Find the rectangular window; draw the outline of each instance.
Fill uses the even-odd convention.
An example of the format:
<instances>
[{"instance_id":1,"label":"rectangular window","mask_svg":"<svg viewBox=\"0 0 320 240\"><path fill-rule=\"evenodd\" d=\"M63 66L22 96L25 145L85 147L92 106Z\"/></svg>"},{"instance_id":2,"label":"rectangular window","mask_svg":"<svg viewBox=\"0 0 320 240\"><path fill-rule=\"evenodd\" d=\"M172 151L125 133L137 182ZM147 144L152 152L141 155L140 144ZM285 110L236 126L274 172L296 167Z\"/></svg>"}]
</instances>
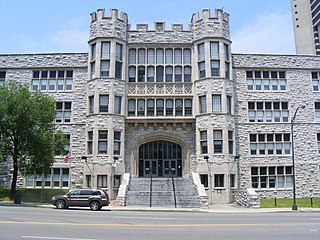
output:
<instances>
[{"instance_id":1,"label":"rectangular window","mask_svg":"<svg viewBox=\"0 0 320 240\"><path fill-rule=\"evenodd\" d=\"M262 189L279 189L284 188L284 189L288 188L291 189L292 187L292 166L269 166L267 167L262 166L258 167L251 167L251 183L253 188ZM283 170L286 169L286 171Z\"/></svg>"},{"instance_id":2,"label":"rectangular window","mask_svg":"<svg viewBox=\"0 0 320 240\"><path fill-rule=\"evenodd\" d=\"M248 121L251 122L289 122L289 117L288 102L278 102L274 101L276 102L248 102Z\"/></svg>"},{"instance_id":3,"label":"rectangular window","mask_svg":"<svg viewBox=\"0 0 320 240\"><path fill-rule=\"evenodd\" d=\"M138 116L145 116L145 100L141 99L139 99L138 102Z\"/></svg>"},{"instance_id":4,"label":"rectangular window","mask_svg":"<svg viewBox=\"0 0 320 240\"><path fill-rule=\"evenodd\" d=\"M89 96L89 113L94 113L94 96Z\"/></svg>"},{"instance_id":5,"label":"rectangular window","mask_svg":"<svg viewBox=\"0 0 320 240\"><path fill-rule=\"evenodd\" d=\"M68 91L72 90L73 86L73 71L71 70L66 70L68 71L62 70L57 71L53 70L48 71L46 70L43 70L39 71L33 71L33 78L31 83L32 85L32 90L36 90L34 91L40 90L44 92L50 91L49 92L58 90L59 91ZM1 79L6 75L1 76L1 71L0 74L0 86L2 81ZM3 78L3 82L6 80Z\"/></svg>"},{"instance_id":6,"label":"rectangular window","mask_svg":"<svg viewBox=\"0 0 320 240\"><path fill-rule=\"evenodd\" d=\"M110 59L110 42L102 42L101 45L101 59Z\"/></svg>"},{"instance_id":7,"label":"rectangular window","mask_svg":"<svg viewBox=\"0 0 320 240\"><path fill-rule=\"evenodd\" d=\"M200 131L200 139L201 153L203 154L207 154L208 152L207 137L207 131Z\"/></svg>"},{"instance_id":8,"label":"rectangular window","mask_svg":"<svg viewBox=\"0 0 320 240\"><path fill-rule=\"evenodd\" d=\"M211 63L211 76L218 76L216 77L220 76L220 61L218 60L212 60Z\"/></svg>"},{"instance_id":9,"label":"rectangular window","mask_svg":"<svg viewBox=\"0 0 320 240\"><path fill-rule=\"evenodd\" d=\"M120 155L121 145L121 132L119 131L114 131L114 143L113 154L116 155Z\"/></svg>"},{"instance_id":10,"label":"rectangular window","mask_svg":"<svg viewBox=\"0 0 320 240\"><path fill-rule=\"evenodd\" d=\"M288 133L269 133L265 134L249 134L250 142L251 155L290 155L291 153L291 143L290 134Z\"/></svg>"},{"instance_id":11,"label":"rectangular window","mask_svg":"<svg viewBox=\"0 0 320 240\"><path fill-rule=\"evenodd\" d=\"M136 49L129 49L128 63L131 64L136 64Z\"/></svg>"},{"instance_id":12,"label":"rectangular window","mask_svg":"<svg viewBox=\"0 0 320 240\"><path fill-rule=\"evenodd\" d=\"M87 151L88 155L91 155L93 152L93 131L88 131L87 136Z\"/></svg>"},{"instance_id":13,"label":"rectangular window","mask_svg":"<svg viewBox=\"0 0 320 240\"><path fill-rule=\"evenodd\" d=\"M6 76L6 72L4 71L0 71L0 86L3 86L5 84ZM34 88L33 90L35 90ZM36 90L38 90L37 88Z\"/></svg>"},{"instance_id":14,"label":"rectangular window","mask_svg":"<svg viewBox=\"0 0 320 240\"><path fill-rule=\"evenodd\" d=\"M252 91L254 90L259 91L274 91L276 92L287 91L287 86L286 73L283 71L248 71L246 72L247 84L247 90Z\"/></svg>"},{"instance_id":15,"label":"rectangular window","mask_svg":"<svg viewBox=\"0 0 320 240\"><path fill-rule=\"evenodd\" d=\"M91 61L95 61L96 59L96 44L92 44L91 47Z\"/></svg>"},{"instance_id":16,"label":"rectangular window","mask_svg":"<svg viewBox=\"0 0 320 240\"><path fill-rule=\"evenodd\" d=\"M320 122L320 102L315 102L315 111L316 121L319 122Z\"/></svg>"},{"instance_id":17,"label":"rectangular window","mask_svg":"<svg viewBox=\"0 0 320 240\"><path fill-rule=\"evenodd\" d=\"M204 62L200 62L198 63L199 73L199 77L201 78L205 78L206 76L205 66L205 62L203 61Z\"/></svg>"},{"instance_id":18,"label":"rectangular window","mask_svg":"<svg viewBox=\"0 0 320 240\"><path fill-rule=\"evenodd\" d=\"M205 59L205 52L204 43L200 43L202 44L198 44L198 61L204 61Z\"/></svg>"},{"instance_id":19,"label":"rectangular window","mask_svg":"<svg viewBox=\"0 0 320 240\"><path fill-rule=\"evenodd\" d=\"M72 102L56 102L56 113L55 122L58 123L67 123L71 122L71 110Z\"/></svg>"},{"instance_id":20,"label":"rectangular window","mask_svg":"<svg viewBox=\"0 0 320 240\"><path fill-rule=\"evenodd\" d=\"M184 66L184 82L190 82L192 81L192 77L190 76L192 76L192 72L191 67L186 66L185 68Z\"/></svg>"},{"instance_id":21,"label":"rectangular window","mask_svg":"<svg viewBox=\"0 0 320 240\"><path fill-rule=\"evenodd\" d=\"M147 102L147 116L154 116L154 109L155 111L154 106L154 100L152 99L148 99Z\"/></svg>"},{"instance_id":22,"label":"rectangular window","mask_svg":"<svg viewBox=\"0 0 320 240\"><path fill-rule=\"evenodd\" d=\"M234 136L233 131L228 131L228 152L229 154L233 154L234 144Z\"/></svg>"},{"instance_id":23,"label":"rectangular window","mask_svg":"<svg viewBox=\"0 0 320 240\"><path fill-rule=\"evenodd\" d=\"M166 102L166 116L173 116L173 100L171 99L167 99Z\"/></svg>"},{"instance_id":24,"label":"rectangular window","mask_svg":"<svg viewBox=\"0 0 320 240\"><path fill-rule=\"evenodd\" d=\"M214 153L223 153L223 137L222 130L214 130L213 133L213 141L214 149Z\"/></svg>"},{"instance_id":25,"label":"rectangular window","mask_svg":"<svg viewBox=\"0 0 320 240\"><path fill-rule=\"evenodd\" d=\"M210 45L210 58L219 58L219 42L211 42Z\"/></svg>"},{"instance_id":26,"label":"rectangular window","mask_svg":"<svg viewBox=\"0 0 320 240\"><path fill-rule=\"evenodd\" d=\"M185 116L192 116L192 99L187 99L184 101L185 105L184 103L185 111Z\"/></svg>"},{"instance_id":27,"label":"rectangular window","mask_svg":"<svg viewBox=\"0 0 320 240\"><path fill-rule=\"evenodd\" d=\"M153 49L147 49L147 64L154 64L155 62L155 50Z\"/></svg>"},{"instance_id":28,"label":"rectangular window","mask_svg":"<svg viewBox=\"0 0 320 240\"><path fill-rule=\"evenodd\" d=\"M156 50L156 64L163 64L164 62L164 50L160 48L159 48L157 49Z\"/></svg>"},{"instance_id":29,"label":"rectangular window","mask_svg":"<svg viewBox=\"0 0 320 240\"><path fill-rule=\"evenodd\" d=\"M122 97L120 96L115 96L114 99L114 114L121 114L121 103Z\"/></svg>"},{"instance_id":30,"label":"rectangular window","mask_svg":"<svg viewBox=\"0 0 320 240\"><path fill-rule=\"evenodd\" d=\"M157 99L156 102L156 115L159 116L163 116L164 114L164 100L162 99Z\"/></svg>"},{"instance_id":31,"label":"rectangular window","mask_svg":"<svg viewBox=\"0 0 320 240\"><path fill-rule=\"evenodd\" d=\"M98 137L98 154L107 154L107 147L108 131L106 130L99 130Z\"/></svg>"},{"instance_id":32,"label":"rectangular window","mask_svg":"<svg viewBox=\"0 0 320 240\"><path fill-rule=\"evenodd\" d=\"M107 175L97 175L97 188L105 188L109 187L107 185Z\"/></svg>"},{"instance_id":33,"label":"rectangular window","mask_svg":"<svg viewBox=\"0 0 320 240\"><path fill-rule=\"evenodd\" d=\"M136 101L135 99L132 99L128 100L128 116L135 116Z\"/></svg>"},{"instance_id":34,"label":"rectangular window","mask_svg":"<svg viewBox=\"0 0 320 240\"><path fill-rule=\"evenodd\" d=\"M205 113L207 112L206 101L206 97L205 95L203 96L199 96L200 113Z\"/></svg>"},{"instance_id":35,"label":"rectangular window","mask_svg":"<svg viewBox=\"0 0 320 240\"><path fill-rule=\"evenodd\" d=\"M100 95L99 98L99 112L108 112L109 99L109 95Z\"/></svg>"},{"instance_id":36,"label":"rectangular window","mask_svg":"<svg viewBox=\"0 0 320 240\"><path fill-rule=\"evenodd\" d=\"M214 177L214 187L217 188L223 188L224 186L224 174L215 174Z\"/></svg>"},{"instance_id":37,"label":"rectangular window","mask_svg":"<svg viewBox=\"0 0 320 240\"><path fill-rule=\"evenodd\" d=\"M145 49L140 48L139 50L138 48L138 64L145 64L145 57L146 53L145 55Z\"/></svg>"},{"instance_id":38,"label":"rectangular window","mask_svg":"<svg viewBox=\"0 0 320 240\"><path fill-rule=\"evenodd\" d=\"M175 116L182 116L183 114L183 103L182 99L176 99L175 102Z\"/></svg>"},{"instance_id":39,"label":"rectangular window","mask_svg":"<svg viewBox=\"0 0 320 240\"><path fill-rule=\"evenodd\" d=\"M212 95L212 112L222 112L221 97L221 95Z\"/></svg>"},{"instance_id":40,"label":"rectangular window","mask_svg":"<svg viewBox=\"0 0 320 240\"><path fill-rule=\"evenodd\" d=\"M47 176L40 176L30 175L26 177L26 187L42 187L42 186L46 188L69 188L69 178L70 180L69 168L51 168L51 170ZM44 182L44 185L42 185L42 182Z\"/></svg>"},{"instance_id":41,"label":"rectangular window","mask_svg":"<svg viewBox=\"0 0 320 240\"><path fill-rule=\"evenodd\" d=\"M232 114L232 97L231 96L227 96L227 112L228 114Z\"/></svg>"},{"instance_id":42,"label":"rectangular window","mask_svg":"<svg viewBox=\"0 0 320 240\"><path fill-rule=\"evenodd\" d=\"M191 64L191 49L187 48L186 47L183 51L183 63L186 64Z\"/></svg>"},{"instance_id":43,"label":"rectangular window","mask_svg":"<svg viewBox=\"0 0 320 240\"><path fill-rule=\"evenodd\" d=\"M174 49L174 64L182 64L182 50L183 49L178 48Z\"/></svg>"},{"instance_id":44,"label":"rectangular window","mask_svg":"<svg viewBox=\"0 0 320 240\"><path fill-rule=\"evenodd\" d=\"M230 59L230 50L229 45L225 44L224 45L224 55L226 60L229 61Z\"/></svg>"},{"instance_id":45,"label":"rectangular window","mask_svg":"<svg viewBox=\"0 0 320 240\"><path fill-rule=\"evenodd\" d=\"M317 133L317 142L318 152L320 155L320 133Z\"/></svg>"},{"instance_id":46,"label":"rectangular window","mask_svg":"<svg viewBox=\"0 0 320 240\"><path fill-rule=\"evenodd\" d=\"M200 178L201 184L203 184L205 188L208 188L209 185L208 184L209 180L208 182L208 175L206 174L200 174Z\"/></svg>"},{"instance_id":47,"label":"rectangular window","mask_svg":"<svg viewBox=\"0 0 320 240\"><path fill-rule=\"evenodd\" d=\"M110 61L108 60L101 60L101 77L107 77L109 76L110 66Z\"/></svg>"}]
</instances>

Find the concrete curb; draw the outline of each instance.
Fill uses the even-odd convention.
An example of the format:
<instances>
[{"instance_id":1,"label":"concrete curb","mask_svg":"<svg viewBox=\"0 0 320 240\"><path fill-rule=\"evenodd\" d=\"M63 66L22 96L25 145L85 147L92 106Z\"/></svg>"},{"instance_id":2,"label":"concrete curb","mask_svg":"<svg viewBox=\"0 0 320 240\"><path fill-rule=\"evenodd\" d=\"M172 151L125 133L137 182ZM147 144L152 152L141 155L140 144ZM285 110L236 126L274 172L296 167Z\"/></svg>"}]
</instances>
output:
<instances>
[{"instance_id":1,"label":"concrete curb","mask_svg":"<svg viewBox=\"0 0 320 240\"><path fill-rule=\"evenodd\" d=\"M246 208L239 206L235 204L220 204L216 205L211 205L208 209L194 208L171 208L151 207L129 206L125 207L111 206L101 208L105 211L133 211L156 212L182 212L203 213L278 213L301 212L320 212L320 208L301 208L295 211L290 208L259 208L255 209L251 208ZM0 206L21 207L30 207L51 208L55 208L54 206L49 204L31 203L27 203L15 204L12 202L0 202Z\"/></svg>"}]
</instances>

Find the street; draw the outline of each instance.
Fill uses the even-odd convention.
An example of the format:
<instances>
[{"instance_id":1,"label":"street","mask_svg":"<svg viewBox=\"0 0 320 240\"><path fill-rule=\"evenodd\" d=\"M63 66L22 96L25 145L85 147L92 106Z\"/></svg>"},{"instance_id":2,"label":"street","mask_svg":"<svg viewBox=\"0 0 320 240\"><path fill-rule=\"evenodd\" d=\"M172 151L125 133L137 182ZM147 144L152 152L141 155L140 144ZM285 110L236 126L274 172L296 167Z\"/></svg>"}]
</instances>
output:
<instances>
[{"instance_id":1,"label":"street","mask_svg":"<svg viewBox=\"0 0 320 240\"><path fill-rule=\"evenodd\" d=\"M5 240L28 240L32 239L67 240L141 240L149 239L156 240L167 240L174 239L178 240L205 239L213 239L222 240L226 239L267 240L283 239L298 240L304 239L313 240L318 240L320 235L320 214L317 212L259 213L216 213L194 212L167 212L137 211L109 211L107 207L101 211L95 212L85 208L72 208L64 210L59 210L54 208L14 207L10 207L0 206L0 239Z\"/></svg>"}]
</instances>

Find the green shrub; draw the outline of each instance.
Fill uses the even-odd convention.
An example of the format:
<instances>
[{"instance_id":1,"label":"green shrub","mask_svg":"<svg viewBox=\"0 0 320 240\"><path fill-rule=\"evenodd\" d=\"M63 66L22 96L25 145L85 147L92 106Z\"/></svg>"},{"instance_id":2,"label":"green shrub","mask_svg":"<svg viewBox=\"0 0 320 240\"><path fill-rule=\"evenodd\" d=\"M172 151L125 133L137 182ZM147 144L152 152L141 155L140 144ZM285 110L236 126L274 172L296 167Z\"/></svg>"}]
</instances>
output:
<instances>
[{"instance_id":1,"label":"green shrub","mask_svg":"<svg viewBox=\"0 0 320 240\"><path fill-rule=\"evenodd\" d=\"M51 201L52 196L58 195L62 195L69 191L68 189L49 189L43 188L45 189L37 188L21 188L17 189L17 194L20 194L22 202L46 203L50 203ZM10 189L2 189L4 188L0 189L0 201L2 201L9 198L10 194Z\"/></svg>"}]
</instances>

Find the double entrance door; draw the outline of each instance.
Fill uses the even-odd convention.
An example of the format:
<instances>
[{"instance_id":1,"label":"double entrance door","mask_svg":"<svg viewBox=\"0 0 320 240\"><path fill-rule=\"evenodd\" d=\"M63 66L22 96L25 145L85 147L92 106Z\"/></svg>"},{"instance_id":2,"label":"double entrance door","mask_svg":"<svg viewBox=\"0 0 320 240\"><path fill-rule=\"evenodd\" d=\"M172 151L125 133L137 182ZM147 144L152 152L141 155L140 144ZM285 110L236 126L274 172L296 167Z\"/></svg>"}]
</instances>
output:
<instances>
[{"instance_id":1,"label":"double entrance door","mask_svg":"<svg viewBox=\"0 0 320 240\"><path fill-rule=\"evenodd\" d=\"M182 157L181 146L177 144L171 142L165 141L153 141L140 146L139 151L139 177L162 177L166 178L171 177L182 177Z\"/></svg>"}]
</instances>

